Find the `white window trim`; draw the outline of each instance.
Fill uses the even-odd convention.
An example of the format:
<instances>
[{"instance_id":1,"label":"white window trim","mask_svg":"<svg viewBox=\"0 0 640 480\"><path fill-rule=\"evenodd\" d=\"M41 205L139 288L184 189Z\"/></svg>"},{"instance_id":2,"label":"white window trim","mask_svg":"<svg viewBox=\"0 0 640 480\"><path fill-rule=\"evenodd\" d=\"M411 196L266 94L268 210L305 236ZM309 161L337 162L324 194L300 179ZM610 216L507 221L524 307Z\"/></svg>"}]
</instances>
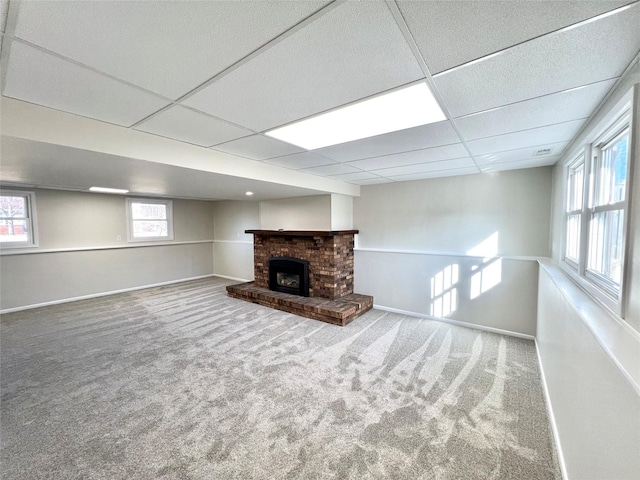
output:
<instances>
[{"instance_id":1,"label":"white window trim","mask_svg":"<svg viewBox=\"0 0 640 480\"><path fill-rule=\"evenodd\" d=\"M627 293L626 288L629 265L629 253L627 249L629 242L629 209L635 159L633 146L637 140L634 136L634 119L632 113L633 102L627 102L624 107L612 110L605 120L605 127L598 129L596 134L587 139L587 143L574 152L563 165L563 229L561 266L571 279L587 292L599 303L618 316L624 318L624 305ZM606 287L606 282L601 281L597 275L587 269L589 235L588 231L591 213L595 210L590 206L591 202L592 182L591 173L594 151L620 134L625 128L629 128L629 155L627 169L627 176L629 180L623 205L624 210L623 243L623 268L621 276L619 292L615 293ZM583 192L580 245L580 257L578 265L566 257L567 223L567 183L569 170L583 154L587 176L584 181ZM597 209L608 208L606 207L597 207Z\"/></svg>"},{"instance_id":2,"label":"white window trim","mask_svg":"<svg viewBox=\"0 0 640 480\"><path fill-rule=\"evenodd\" d=\"M30 223L30 241L26 242L4 242L0 243L0 247L3 249L10 249L33 248L39 246L38 228L36 202L35 192L30 191L12 190L2 189L1 192L3 195L14 196L23 196L27 198L28 219Z\"/></svg>"},{"instance_id":3,"label":"white window trim","mask_svg":"<svg viewBox=\"0 0 640 480\"><path fill-rule=\"evenodd\" d=\"M564 193L563 206L563 229L564 233L563 238L563 242L562 257L563 261L575 271L578 272L580 267L580 260L583 256L583 252L584 242L582 242L585 225L584 226L585 191L588 184L588 164L587 160L588 154L585 148L581 151L570 157L573 160L567 161L564 167L563 184ZM570 172L581 163L583 167L583 178L582 207L580 211L581 219L579 237L579 249L577 262L573 259L567 256L567 226L568 216L577 214L578 210L568 211L568 193L566 190Z\"/></svg>"},{"instance_id":4,"label":"white window trim","mask_svg":"<svg viewBox=\"0 0 640 480\"><path fill-rule=\"evenodd\" d=\"M173 213L173 204L172 200L162 199L134 198L126 198L127 237L129 243L169 241L174 240ZM134 203L160 204L166 206L167 218L167 236L146 237L134 238L133 235L133 220L131 210L131 204Z\"/></svg>"}]
</instances>

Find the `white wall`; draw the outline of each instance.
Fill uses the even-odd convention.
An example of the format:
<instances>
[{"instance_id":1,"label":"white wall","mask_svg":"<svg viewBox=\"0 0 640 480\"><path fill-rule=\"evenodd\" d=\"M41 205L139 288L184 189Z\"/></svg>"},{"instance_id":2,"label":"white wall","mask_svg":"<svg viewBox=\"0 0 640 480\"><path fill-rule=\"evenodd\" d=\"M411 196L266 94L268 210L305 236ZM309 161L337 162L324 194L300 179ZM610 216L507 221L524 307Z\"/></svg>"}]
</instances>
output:
<instances>
[{"instance_id":1,"label":"white wall","mask_svg":"<svg viewBox=\"0 0 640 480\"><path fill-rule=\"evenodd\" d=\"M331 230L331 195L323 195L318 196L300 197L291 199L273 200L260 202L260 228L268 230Z\"/></svg>"},{"instance_id":2,"label":"white wall","mask_svg":"<svg viewBox=\"0 0 640 480\"><path fill-rule=\"evenodd\" d=\"M151 245L127 244L126 209L124 196L48 190L35 190L38 224L39 244L37 248L24 249L19 252L4 248L0 260L0 310L7 310L157 284L213 274L213 206L211 202L174 200L174 240Z\"/></svg>"},{"instance_id":3,"label":"white wall","mask_svg":"<svg viewBox=\"0 0 640 480\"><path fill-rule=\"evenodd\" d=\"M537 337L538 348L546 386L548 392L567 479L593 480L610 479L623 480L640 478L640 397L599 343L592 328L588 326L582 312L601 308L574 284L566 283L568 279L557 266L549 265L540 268ZM635 363L640 362L640 351L635 350Z\"/></svg>"},{"instance_id":4,"label":"white wall","mask_svg":"<svg viewBox=\"0 0 640 480\"><path fill-rule=\"evenodd\" d=\"M331 230L349 230L353 229L353 197L339 194L331 194Z\"/></svg>"},{"instance_id":5,"label":"white wall","mask_svg":"<svg viewBox=\"0 0 640 480\"><path fill-rule=\"evenodd\" d=\"M248 229L260 229L260 206L258 201L222 201L214 203L214 274L241 280L253 280L254 276L253 251L253 235L243 233Z\"/></svg>"},{"instance_id":6,"label":"white wall","mask_svg":"<svg viewBox=\"0 0 640 480\"><path fill-rule=\"evenodd\" d=\"M449 314L436 315L464 322L526 335L534 335L537 286L537 265L533 257L549 255L549 220L551 189L551 167L368 186L362 187L360 197L354 200L354 228L360 230L355 257L355 291L372 295L377 306L426 315L439 312L431 307L441 297L436 290L432 293L431 280L438 281L438 273L450 265L457 265L459 274L456 290L457 299Z\"/></svg>"},{"instance_id":7,"label":"white wall","mask_svg":"<svg viewBox=\"0 0 640 480\"><path fill-rule=\"evenodd\" d=\"M640 186L640 148L638 123L640 112L637 96L640 80L640 65L636 63L567 150L564 159L554 168L551 236L553 261L541 269L538 306L537 335L540 359L544 371L549 398L559 437L559 446L569 479L599 479L604 478L631 479L640 477L640 196L637 191ZM620 101L632 90L636 91L635 116L631 154L633 186L630 205L627 214L630 221L627 287L627 298L623 301L626 314L624 319L606 310L576 286L560 268L563 240L563 163L585 144L593 141L603 127L603 121L618 110Z\"/></svg>"}]
</instances>

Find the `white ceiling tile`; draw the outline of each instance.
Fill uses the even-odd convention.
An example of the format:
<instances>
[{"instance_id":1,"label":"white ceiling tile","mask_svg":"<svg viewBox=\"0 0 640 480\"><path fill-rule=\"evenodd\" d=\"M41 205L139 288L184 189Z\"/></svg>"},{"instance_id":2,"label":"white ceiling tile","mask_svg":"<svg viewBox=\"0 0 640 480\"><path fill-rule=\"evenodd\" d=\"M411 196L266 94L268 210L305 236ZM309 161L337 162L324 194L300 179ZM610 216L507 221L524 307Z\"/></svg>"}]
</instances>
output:
<instances>
[{"instance_id":1,"label":"white ceiling tile","mask_svg":"<svg viewBox=\"0 0 640 480\"><path fill-rule=\"evenodd\" d=\"M317 153L340 162L345 162L355 160L432 147L452 144L460 142L457 134L449 121L445 121L416 127L332 146L316 150Z\"/></svg>"},{"instance_id":2,"label":"white ceiling tile","mask_svg":"<svg viewBox=\"0 0 640 480\"><path fill-rule=\"evenodd\" d=\"M552 165L556 164L559 159L558 157L543 157L545 158L526 160L522 161L508 162L486 165L480 167L482 172L493 172L511 170L529 168L533 168Z\"/></svg>"},{"instance_id":3,"label":"white ceiling tile","mask_svg":"<svg viewBox=\"0 0 640 480\"><path fill-rule=\"evenodd\" d=\"M249 135L254 133L249 130L189 109L175 105L140 124L134 129L206 147L229 140Z\"/></svg>"},{"instance_id":4,"label":"white ceiling tile","mask_svg":"<svg viewBox=\"0 0 640 480\"><path fill-rule=\"evenodd\" d=\"M128 127L167 105L165 100L101 75L90 70L16 41L10 41L3 46L9 50L3 95L36 104Z\"/></svg>"},{"instance_id":5,"label":"white ceiling tile","mask_svg":"<svg viewBox=\"0 0 640 480\"><path fill-rule=\"evenodd\" d=\"M432 74L440 72L547 33L592 17L631 2L633 0L603 1L577 0L571 1L477 1L432 1L426 2L399 0L399 7L416 42Z\"/></svg>"},{"instance_id":6,"label":"white ceiling tile","mask_svg":"<svg viewBox=\"0 0 640 480\"><path fill-rule=\"evenodd\" d=\"M349 162L348 165L365 170L370 170L383 168L394 167L430 162L467 157L469 154L463 145L459 143L457 144L394 154Z\"/></svg>"},{"instance_id":7,"label":"white ceiling tile","mask_svg":"<svg viewBox=\"0 0 640 480\"><path fill-rule=\"evenodd\" d=\"M463 138L467 141L492 136L574 120L588 118L616 81L608 80L575 89L548 95L475 114L458 118L455 122Z\"/></svg>"},{"instance_id":8,"label":"white ceiling tile","mask_svg":"<svg viewBox=\"0 0 640 480\"><path fill-rule=\"evenodd\" d=\"M343 164L338 163L336 164L328 165L310 168L302 170L304 173L308 173L316 175L324 176L335 175L360 172L359 170L353 167Z\"/></svg>"},{"instance_id":9,"label":"white ceiling tile","mask_svg":"<svg viewBox=\"0 0 640 480\"><path fill-rule=\"evenodd\" d=\"M479 166L506 162L532 160L543 158L535 153L548 150L548 153L544 153L543 157L560 157L569 142L559 142L561 143L545 144L519 149L473 156Z\"/></svg>"},{"instance_id":10,"label":"white ceiling tile","mask_svg":"<svg viewBox=\"0 0 640 480\"><path fill-rule=\"evenodd\" d=\"M7 16L8 12L9 2L8 0L0 0L0 31L5 32ZM1 37L0 40L1 42Z\"/></svg>"},{"instance_id":11,"label":"white ceiling tile","mask_svg":"<svg viewBox=\"0 0 640 480\"><path fill-rule=\"evenodd\" d=\"M291 169L302 169L335 164L336 162L330 159L328 159L310 152L302 152L304 153L295 154L266 160L265 163L267 163L278 166Z\"/></svg>"},{"instance_id":12,"label":"white ceiling tile","mask_svg":"<svg viewBox=\"0 0 640 480\"><path fill-rule=\"evenodd\" d=\"M480 155L511 150L545 144L564 142L572 139L584 123L584 120L576 120L555 125L551 125L507 134L484 138L467 142L467 145L473 155Z\"/></svg>"},{"instance_id":13,"label":"white ceiling tile","mask_svg":"<svg viewBox=\"0 0 640 480\"><path fill-rule=\"evenodd\" d=\"M455 117L478 112L532 98L616 77L622 73L637 52L640 44L640 4L636 3L623 11L576 27L556 32L516 46L478 61L445 72L434 77L435 82L451 114Z\"/></svg>"},{"instance_id":14,"label":"white ceiling tile","mask_svg":"<svg viewBox=\"0 0 640 480\"><path fill-rule=\"evenodd\" d=\"M391 183L393 181L392 180L385 178L381 177L378 177L374 178L362 180L359 180L351 182L356 184L363 185L370 185L387 183Z\"/></svg>"},{"instance_id":15,"label":"white ceiling tile","mask_svg":"<svg viewBox=\"0 0 640 480\"><path fill-rule=\"evenodd\" d=\"M469 167L476 168L475 164L471 158L460 158L458 159L435 162L391 168L387 168L373 171L375 174L386 177L394 177L400 175L418 174L421 173Z\"/></svg>"},{"instance_id":16,"label":"white ceiling tile","mask_svg":"<svg viewBox=\"0 0 640 480\"><path fill-rule=\"evenodd\" d=\"M349 173L330 176L333 179L355 183L355 181L376 179L380 178L379 176L369 172L364 171Z\"/></svg>"},{"instance_id":17,"label":"white ceiling tile","mask_svg":"<svg viewBox=\"0 0 640 480\"><path fill-rule=\"evenodd\" d=\"M395 182L418 180L434 178L441 178L445 177L467 175L480 173L476 167L467 167L465 168L458 168L454 169L437 171L395 176L389 178Z\"/></svg>"},{"instance_id":18,"label":"white ceiling tile","mask_svg":"<svg viewBox=\"0 0 640 480\"><path fill-rule=\"evenodd\" d=\"M15 35L26 40L115 76L174 99L186 93L302 20L327 3L326 1L292 2L267 1L151 2L138 1L118 2L96 1L58 1L54 2L20 2Z\"/></svg>"},{"instance_id":19,"label":"white ceiling tile","mask_svg":"<svg viewBox=\"0 0 640 480\"><path fill-rule=\"evenodd\" d=\"M423 78L423 74L385 2L346 2L270 48L261 54L185 100L185 104L257 131L263 131Z\"/></svg>"},{"instance_id":20,"label":"white ceiling tile","mask_svg":"<svg viewBox=\"0 0 640 480\"><path fill-rule=\"evenodd\" d=\"M263 160L298 153L304 152L304 149L263 135L254 135L213 146L212 149L256 160Z\"/></svg>"}]
</instances>

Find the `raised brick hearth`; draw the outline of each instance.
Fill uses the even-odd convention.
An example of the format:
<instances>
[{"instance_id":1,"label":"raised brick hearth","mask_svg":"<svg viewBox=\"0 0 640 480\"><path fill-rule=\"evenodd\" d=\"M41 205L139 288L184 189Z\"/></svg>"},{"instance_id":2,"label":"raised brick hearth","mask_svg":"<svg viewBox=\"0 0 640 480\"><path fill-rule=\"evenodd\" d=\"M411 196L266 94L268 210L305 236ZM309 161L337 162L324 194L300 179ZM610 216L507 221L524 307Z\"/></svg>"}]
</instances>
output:
<instances>
[{"instance_id":1,"label":"raised brick hearth","mask_svg":"<svg viewBox=\"0 0 640 480\"><path fill-rule=\"evenodd\" d=\"M354 235L358 230L336 231L294 231L246 230L254 235L254 282L227 287L228 294L233 297L242 299L273 308L339 325L344 325L373 307L373 297L353 294L354 272ZM309 298L269 290L269 260L273 257L289 257L309 261Z\"/></svg>"}]
</instances>

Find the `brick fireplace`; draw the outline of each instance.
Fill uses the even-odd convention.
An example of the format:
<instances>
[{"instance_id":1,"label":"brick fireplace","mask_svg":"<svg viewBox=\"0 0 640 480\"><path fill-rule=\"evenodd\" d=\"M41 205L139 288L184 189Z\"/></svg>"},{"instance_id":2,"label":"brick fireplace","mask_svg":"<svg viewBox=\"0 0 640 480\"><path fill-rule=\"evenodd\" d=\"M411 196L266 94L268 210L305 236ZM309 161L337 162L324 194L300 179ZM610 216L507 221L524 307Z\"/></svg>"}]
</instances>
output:
<instances>
[{"instance_id":1,"label":"brick fireplace","mask_svg":"<svg viewBox=\"0 0 640 480\"><path fill-rule=\"evenodd\" d=\"M299 231L247 230L244 232L254 234L254 282L226 287L229 296L249 301L273 308L339 325L345 325L371 308L373 304L373 296L354 294L354 236L358 230L326 231ZM299 296L270 290L270 259L287 258L308 262L308 297Z\"/></svg>"}]
</instances>

